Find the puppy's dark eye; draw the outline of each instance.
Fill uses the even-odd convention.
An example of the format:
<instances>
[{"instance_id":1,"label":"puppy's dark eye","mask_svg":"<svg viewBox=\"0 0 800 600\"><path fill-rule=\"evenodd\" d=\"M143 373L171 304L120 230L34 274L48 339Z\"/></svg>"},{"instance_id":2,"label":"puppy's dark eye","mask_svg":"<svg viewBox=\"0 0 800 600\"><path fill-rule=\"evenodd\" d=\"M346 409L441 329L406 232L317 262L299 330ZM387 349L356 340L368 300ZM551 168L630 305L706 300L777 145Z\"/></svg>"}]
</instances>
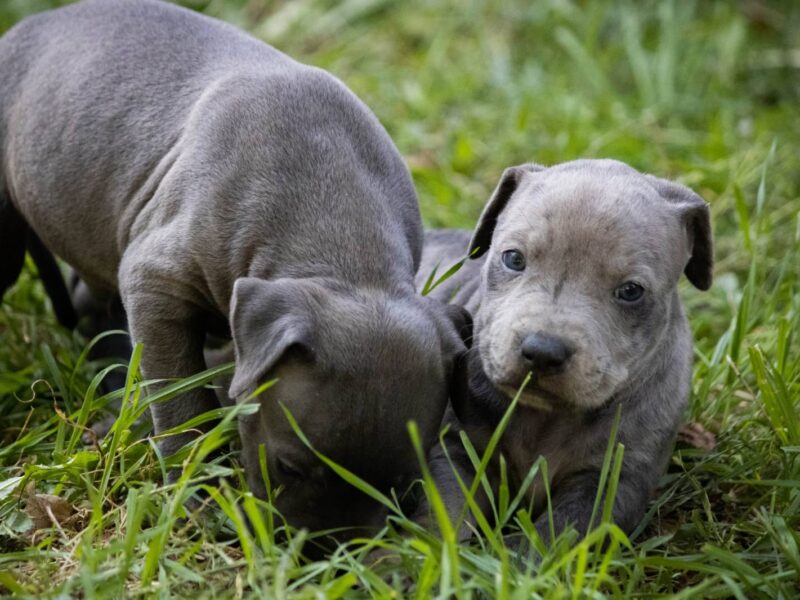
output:
<instances>
[{"instance_id":1,"label":"puppy's dark eye","mask_svg":"<svg viewBox=\"0 0 800 600\"><path fill-rule=\"evenodd\" d=\"M513 271L521 271L525 269L526 263L524 256L518 250L507 250L502 253L501 259L504 266Z\"/></svg>"},{"instance_id":2,"label":"puppy's dark eye","mask_svg":"<svg viewBox=\"0 0 800 600\"><path fill-rule=\"evenodd\" d=\"M615 290L615 297L620 300L627 303L632 303L640 300L644 293L644 288L640 285L634 282L629 281L624 283Z\"/></svg>"}]
</instances>

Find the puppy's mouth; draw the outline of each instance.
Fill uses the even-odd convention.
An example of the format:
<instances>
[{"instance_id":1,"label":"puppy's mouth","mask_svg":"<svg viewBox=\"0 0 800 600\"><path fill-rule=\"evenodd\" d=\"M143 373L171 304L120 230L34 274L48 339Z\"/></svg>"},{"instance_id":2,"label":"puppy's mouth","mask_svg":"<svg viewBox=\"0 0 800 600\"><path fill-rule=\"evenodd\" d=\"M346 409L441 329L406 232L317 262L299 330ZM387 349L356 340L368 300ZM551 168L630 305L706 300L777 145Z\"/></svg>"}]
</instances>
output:
<instances>
[{"instance_id":1,"label":"puppy's mouth","mask_svg":"<svg viewBox=\"0 0 800 600\"><path fill-rule=\"evenodd\" d=\"M532 378L524 388L520 391L522 383L500 382L496 382L497 387L510 398L514 398L518 393L520 394L519 403L525 406L541 410L550 411L557 407L571 404L567 400L555 393L542 387Z\"/></svg>"}]
</instances>

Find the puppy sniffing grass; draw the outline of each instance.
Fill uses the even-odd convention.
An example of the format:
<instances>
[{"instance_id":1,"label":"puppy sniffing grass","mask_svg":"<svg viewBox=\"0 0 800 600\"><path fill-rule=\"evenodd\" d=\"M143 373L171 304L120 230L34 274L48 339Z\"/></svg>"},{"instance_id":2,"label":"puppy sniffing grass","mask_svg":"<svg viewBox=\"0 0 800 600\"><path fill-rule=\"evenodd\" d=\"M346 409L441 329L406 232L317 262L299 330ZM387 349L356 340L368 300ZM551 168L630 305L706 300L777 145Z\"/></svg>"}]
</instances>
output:
<instances>
[{"instance_id":1,"label":"puppy sniffing grass","mask_svg":"<svg viewBox=\"0 0 800 600\"><path fill-rule=\"evenodd\" d=\"M455 396L452 405L459 422L477 448L483 448L527 374L531 375L500 443L512 483L519 486L539 455L547 460L556 533L571 524L584 533L590 526L603 460L617 409L621 414L618 438L625 448L612 519L628 533L638 524L667 461L690 391L692 352L691 334L676 288L683 273L697 289L709 289L712 280L713 252L708 206L698 195L680 184L640 173L625 164L609 160L581 160L547 168L531 164L507 169L485 209L474 233L450 230L428 232L418 284L422 284L436 264L455 262L467 254L474 259L432 291L431 296L467 307L475 316L473 348L469 355L469 393ZM463 498L441 451L433 454L453 516L461 512ZM549 520L545 513L545 489L540 480L530 490L539 535L549 537ZM472 466L455 440L451 452L468 478ZM496 462L489 476L496 487L500 473Z\"/></svg>"},{"instance_id":2,"label":"puppy sniffing grass","mask_svg":"<svg viewBox=\"0 0 800 600\"><path fill-rule=\"evenodd\" d=\"M324 467L292 432L278 406L286 405L318 449L380 488L401 487L414 478L414 454L404 424L415 419L427 444L432 444L445 406L456 355L464 350L453 324L462 314L416 294L413 278L421 256L422 230L416 195L406 166L376 117L342 84L324 71L303 65L226 24L165 3L148 0L99 0L82 2L24 20L0 40L0 294L13 284L22 267L26 244L32 234L73 267L94 294L105 298L120 293L133 341L142 343L141 368L146 379L185 379L205 369L203 348L207 335L232 336L237 357L230 396L244 402L261 382L277 377L280 381L260 399L261 411L240 421L247 477L254 493L265 494L257 457L263 444L274 483L285 486L277 507L297 527L380 526L384 512ZM219 406L212 390L197 388L150 407L160 448L165 456L196 440L197 432L161 435Z\"/></svg>"}]
</instances>

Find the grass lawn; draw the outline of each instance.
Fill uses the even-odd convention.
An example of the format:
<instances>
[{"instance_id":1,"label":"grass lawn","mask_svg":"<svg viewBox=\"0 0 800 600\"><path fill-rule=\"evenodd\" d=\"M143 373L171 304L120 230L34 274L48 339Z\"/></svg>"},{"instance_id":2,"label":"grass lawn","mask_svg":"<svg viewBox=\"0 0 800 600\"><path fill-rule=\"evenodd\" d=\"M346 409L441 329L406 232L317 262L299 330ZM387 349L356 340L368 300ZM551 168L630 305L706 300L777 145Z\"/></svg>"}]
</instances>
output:
<instances>
[{"instance_id":1,"label":"grass lawn","mask_svg":"<svg viewBox=\"0 0 800 600\"><path fill-rule=\"evenodd\" d=\"M58 327L31 264L3 301L0 317L0 593L27 597L365 597L635 597L668 594L684 597L792 598L800 596L800 132L800 3L773 1L582 2L566 0L430 0L415 3L386 0L198 0L187 4L236 24L299 59L327 69L345 81L379 116L410 164L427 226L471 227L505 166L530 161L553 163L581 157L611 157L691 186L712 204L717 263L715 284L708 293L697 292L684 282L681 289L696 339L694 385L688 418L717 436L713 449L678 446L647 517L630 539L608 524L576 545L563 538L536 563L517 562L503 547L497 525L467 545L455 545L450 528L424 532L397 514L378 539L356 540L322 561L308 563L300 555L306 532L274 537L282 522L245 491L237 464L201 461L210 450L236 437L233 412L187 457L186 475L175 488L161 485L164 463L150 440L139 440L128 428L148 398L133 362L121 421L114 433L98 444L82 443L83 426L102 415L108 399L96 392L102 368L85 360L87 341ZM0 0L0 32L27 14L60 4L55 0ZM205 485L213 500L201 519L182 519L182 499ZM516 526L529 518L501 494L496 500L498 521ZM364 556L377 545L392 550L399 558L369 566ZM208 381L203 376L175 384L167 394ZM210 487L218 475L229 475L230 486ZM252 533L243 526L245 513L256 522Z\"/></svg>"}]
</instances>

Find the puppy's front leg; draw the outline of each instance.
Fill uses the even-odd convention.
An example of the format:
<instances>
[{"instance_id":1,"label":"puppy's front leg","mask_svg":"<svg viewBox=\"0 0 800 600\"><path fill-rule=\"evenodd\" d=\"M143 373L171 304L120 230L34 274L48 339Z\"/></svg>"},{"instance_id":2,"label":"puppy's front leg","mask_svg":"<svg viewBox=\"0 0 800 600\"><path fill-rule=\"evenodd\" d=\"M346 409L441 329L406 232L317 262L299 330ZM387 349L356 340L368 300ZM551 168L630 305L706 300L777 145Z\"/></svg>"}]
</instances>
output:
<instances>
[{"instance_id":1,"label":"puppy's front leg","mask_svg":"<svg viewBox=\"0 0 800 600\"><path fill-rule=\"evenodd\" d=\"M142 370L145 377L152 379L188 377L204 370L203 348L205 332L195 307L182 300L155 292L127 291L123 290L122 296L128 316L131 336L134 341L142 343ZM164 402L155 403L150 407L154 425L154 431L157 436L166 431L219 406L214 393L206 389L196 389ZM171 456L187 443L201 434L196 431L188 431L180 434L159 438L158 444L163 456ZM174 482L180 474L179 470L170 470L167 481Z\"/></svg>"},{"instance_id":2,"label":"puppy's front leg","mask_svg":"<svg viewBox=\"0 0 800 600\"><path fill-rule=\"evenodd\" d=\"M443 422L449 426L443 440L444 447L439 442L429 451L428 460L429 470L446 509L451 523L455 524L463 514L466 503L466 499L457 479L460 479L469 488L474 484L475 469L460 437L461 427L451 408L447 408ZM435 520L429 503L425 497L416 510L412 519L429 528L435 526ZM458 539L462 542L469 540L475 528L475 518L470 509L466 514L466 518L458 530ZM474 497L476 508L488 517L490 513L490 502L482 486L479 486ZM488 466L487 476L491 481L496 479L494 460Z\"/></svg>"},{"instance_id":3,"label":"puppy's front leg","mask_svg":"<svg viewBox=\"0 0 800 600\"><path fill-rule=\"evenodd\" d=\"M588 532L600 477L600 471L593 468L567 475L564 479L553 483L555 492L552 498L553 510L553 528L556 536L572 525L582 537ZM623 468L618 484L612 512L612 521L627 533L632 531L645 511L652 486L649 480L650 474L639 474L637 470L629 466ZM539 534L546 543L551 543L551 532L548 514L546 512L536 520L535 525ZM602 514L605 498L602 498L593 525L598 525ZM646 465L638 465L642 469L648 470Z\"/></svg>"},{"instance_id":4,"label":"puppy's front leg","mask_svg":"<svg viewBox=\"0 0 800 600\"><path fill-rule=\"evenodd\" d=\"M456 475L456 471L466 485L470 486L473 480L474 470L466 453L459 439L449 439L449 433L444 440L447 447L447 453L437 444L430 452L428 462L431 475L447 511L451 524L455 524L462 515L466 501ZM437 523L427 498L423 498L412 519L430 529ZM470 524L474 521L468 512L466 522L462 523L458 532L458 541L466 541L471 537L472 531Z\"/></svg>"}]
</instances>

